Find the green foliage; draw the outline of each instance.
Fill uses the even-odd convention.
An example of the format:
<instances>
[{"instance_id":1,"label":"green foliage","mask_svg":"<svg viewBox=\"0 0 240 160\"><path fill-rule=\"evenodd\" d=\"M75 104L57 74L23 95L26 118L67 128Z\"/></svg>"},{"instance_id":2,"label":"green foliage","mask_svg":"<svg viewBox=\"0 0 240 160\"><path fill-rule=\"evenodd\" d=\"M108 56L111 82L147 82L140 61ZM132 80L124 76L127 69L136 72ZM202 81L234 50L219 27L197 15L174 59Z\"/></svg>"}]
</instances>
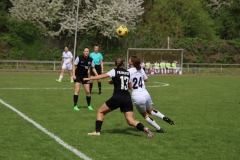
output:
<instances>
[{"instance_id":1,"label":"green foliage","mask_svg":"<svg viewBox=\"0 0 240 160\"><path fill-rule=\"evenodd\" d=\"M201 55L197 57L196 58L193 62L194 63L203 63L204 61L205 55Z\"/></svg>"},{"instance_id":2,"label":"green foliage","mask_svg":"<svg viewBox=\"0 0 240 160\"><path fill-rule=\"evenodd\" d=\"M218 19L217 19L220 24L218 27L217 34L220 35L221 38L229 39L240 38L240 23L239 25L240 17L240 5L239 1L233 1L233 4L229 6L225 6L221 11L219 15Z\"/></svg>"},{"instance_id":3,"label":"green foliage","mask_svg":"<svg viewBox=\"0 0 240 160\"><path fill-rule=\"evenodd\" d=\"M219 63L224 63L222 64L226 63L224 64L229 64L233 62L234 60L234 53L230 53L228 54L223 54L223 56L216 61Z\"/></svg>"}]
</instances>

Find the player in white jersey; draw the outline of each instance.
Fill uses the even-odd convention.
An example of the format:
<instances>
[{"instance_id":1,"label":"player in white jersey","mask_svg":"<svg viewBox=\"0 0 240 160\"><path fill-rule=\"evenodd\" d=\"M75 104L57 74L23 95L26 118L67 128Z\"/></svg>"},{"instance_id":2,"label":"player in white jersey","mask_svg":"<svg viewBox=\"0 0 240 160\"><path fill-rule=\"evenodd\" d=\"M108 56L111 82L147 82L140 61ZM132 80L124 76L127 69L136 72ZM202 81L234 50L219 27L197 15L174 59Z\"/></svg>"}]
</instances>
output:
<instances>
[{"instance_id":1,"label":"player in white jersey","mask_svg":"<svg viewBox=\"0 0 240 160\"><path fill-rule=\"evenodd\" d=\"M145 82L149 81L148 80L148 78L143 70L140 65L140 59L135 56L131 56L129 60L129 67L131 67L127 70L130 72L130 78L129 82L133 83L132 84L132 98L136 107L138 111L145 119L145 120L158 130L156 131L163 134L163 130L149 115L149 114L160 118L162 119L171 125L175 124L174 123L171 119L167 117L157 110L155 110L152 108L153 102L152 102L150 94L148 92L145 87Z\"/></svg>"},{"instance_id":2,"label":"player in white jersey","mask_svg":"<svg viewBox=\"0 0 240 160\"><path fill-rule=\"evenodd\" d=\"M62 68L59 78L60 79L56 79L57 82L61 82L62 79L65 71L67 69L70 76L71 81L69 81L73 83L75 81L73 81L72 66L73 55L72 54L69 50L67 46L66 48L65 46L64 51L62 54L62 60L61 64Z\"/></svg>"}]
</instances>

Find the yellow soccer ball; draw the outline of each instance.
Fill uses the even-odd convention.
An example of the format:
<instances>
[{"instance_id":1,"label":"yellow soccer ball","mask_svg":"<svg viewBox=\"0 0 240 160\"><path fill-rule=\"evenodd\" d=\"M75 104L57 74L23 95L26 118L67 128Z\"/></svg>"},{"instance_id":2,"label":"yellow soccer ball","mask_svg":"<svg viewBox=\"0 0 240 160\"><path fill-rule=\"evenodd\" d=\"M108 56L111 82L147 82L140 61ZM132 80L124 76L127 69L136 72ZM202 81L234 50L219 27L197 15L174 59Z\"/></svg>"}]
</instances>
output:
<instances>
[{"instance_id":1,"label":"yellow soccer ball","mask_svg":"<svg viewBox=\"0 0 240 160\"><path fill-rule=\"evenodd\" d=\"M127 35L128 34L128 30L126 26L120 25L122 26L118 26L120 27L116 29L116 32L119 37L123 37Z\"/></svg>"}]
</instances>

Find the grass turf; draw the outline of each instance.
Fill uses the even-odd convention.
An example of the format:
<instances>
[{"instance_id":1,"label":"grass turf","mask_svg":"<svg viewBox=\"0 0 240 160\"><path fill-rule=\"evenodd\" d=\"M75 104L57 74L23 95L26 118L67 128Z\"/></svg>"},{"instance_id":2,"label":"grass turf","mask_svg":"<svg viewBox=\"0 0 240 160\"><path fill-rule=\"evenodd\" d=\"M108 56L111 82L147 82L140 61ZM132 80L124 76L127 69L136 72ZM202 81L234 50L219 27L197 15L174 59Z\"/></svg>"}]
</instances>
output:
<instances>
[{"instance_id":1,"label":"grass turf","mask_svg":"<svg viewBox=\"0 0 240 160\"><path fill-rule=\"evenodd\" d=\"M239 96L240 82L239 84L240 77L220 76L149 76L149 81L146 85L154 103L154 108L158 110L175 121L175 125L171 126L162 120L152 116L165 132L162 134L157 133L154 128L147 123L135 110L135 119L139 120L153 131L155 136L151 139L146 137L144 133L127 125L123 115L119 110L114 111L106 116L102 129L101 136L97 137L88 136L87 133L94 131L96 114L97 110L112 94L112 86L107 84L107 79L102 80L103 92L101 96L97 94L97 84L95 80L92 98L92 103L93 111L88 110L86 104L85 95L82 85L80 90L79 103L80 111L73 111L73 95L74 89L73 84L69 82L69 77L65 76L60 84L55 81L59 74L23 74L19 73L15 74L0 73L0 99L14 107L35 121L70 145L74 147L90 158L95 159L122 159L126 160L139 159L149 159L153 160L164 159L239 159L240 153L239 143L240 145L239 126L240 100ZM0 159L80 159L76 155L63 147L55 141L28 122L2 104L0 104L0 124L1 128L0 137ZM170 85L164 87L162 83L166 83Z\"/></svg>"}]
</instances>

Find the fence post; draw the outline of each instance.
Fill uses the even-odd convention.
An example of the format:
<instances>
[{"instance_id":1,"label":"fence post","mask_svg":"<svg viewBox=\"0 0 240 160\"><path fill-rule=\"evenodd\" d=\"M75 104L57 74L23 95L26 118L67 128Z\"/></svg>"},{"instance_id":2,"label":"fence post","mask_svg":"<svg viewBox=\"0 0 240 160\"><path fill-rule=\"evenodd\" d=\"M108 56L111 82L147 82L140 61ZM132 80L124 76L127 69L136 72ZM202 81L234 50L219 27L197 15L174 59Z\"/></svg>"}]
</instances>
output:
<instances>
[{"instance_id":1,"label":"fence post","mask_svg":"<svg viewBox=\"0 0 240 160\"><path fill-rule=\"evenodd\" d=\"M16 68L18 71L18 60L16 63Z\"/></svg>"},{"instance_id":2,"label":"fence post","mask_svg":"<svg viewBox=\"0 0 240 160\"><path fill-rule=\"evenodd\" d=\"M222 63L221 65L221 71L220 69L222 75Z\"/></svg>"},{"instance_id":3,"label":"fence post","mask_svg":"<svg viewBox=\"0 0 240 160\"><path fill-rule=\"evenodd\" d=\"M54 72L55 70L55 60L54 62Z\"/></svg>"}]
</instances>

